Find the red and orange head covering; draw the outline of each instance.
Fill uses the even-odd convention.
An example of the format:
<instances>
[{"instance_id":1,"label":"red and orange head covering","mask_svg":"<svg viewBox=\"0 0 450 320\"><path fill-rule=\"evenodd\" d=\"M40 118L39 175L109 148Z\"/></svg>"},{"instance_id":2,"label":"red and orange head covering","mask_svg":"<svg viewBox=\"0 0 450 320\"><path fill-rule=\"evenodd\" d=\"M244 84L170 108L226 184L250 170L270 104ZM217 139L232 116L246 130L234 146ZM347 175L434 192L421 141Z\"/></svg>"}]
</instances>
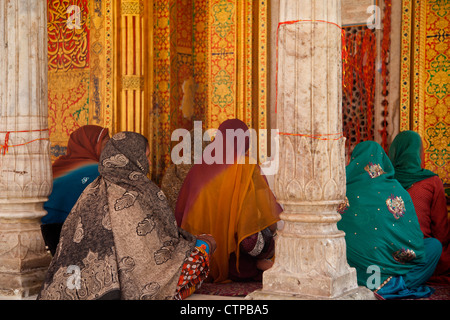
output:
<instances>
[{"instance_id":1,"label":"red and orange head covering","mask_svg":"<svg viewBox=\"0 0 450 320\"><path fill-rule=\"evenodd\" d=\"M101 151L102 141L108 136L109 138L109 129L94 125L86 125L79 128L72 133L71 134L68 143L66 155L60 156L54 163L52 167L53 169L53 177L56 178L68 172L88 164L98 163Z\"/></svg>"}]
</instances>

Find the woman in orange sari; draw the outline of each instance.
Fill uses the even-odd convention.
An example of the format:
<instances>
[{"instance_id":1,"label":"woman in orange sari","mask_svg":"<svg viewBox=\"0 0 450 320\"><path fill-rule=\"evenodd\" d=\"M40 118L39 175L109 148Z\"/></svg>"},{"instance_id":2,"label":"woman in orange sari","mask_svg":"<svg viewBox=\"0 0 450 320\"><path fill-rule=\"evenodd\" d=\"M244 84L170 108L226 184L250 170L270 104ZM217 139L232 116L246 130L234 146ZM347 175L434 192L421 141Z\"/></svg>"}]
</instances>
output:
<instances>
[{"instance_id":1,"label":"woman in orange sari","mask_svg":"<svg viewBox=\"0 0 450 320\"><path fill-rule=\"evenodd\" d=\"M217 249L211 259L211 267L210 276L211 280L217 283L229 280L236 281L260 281L263 271L271 267L274 253L274 242L273 237L276 230L276 224L282 210L270 189L266 179L257 164L251 164L246 154L250 145L247 126L241 120L234 119L223 122L219 128L214 141L204 149L202 163L194 165L189 172L180 191L175 212L177 223L180 227L192 233L204 233L211 234L217 242ZM229 151L235 151L232 156ZM216 161L209 161L212 157Z\"/></svg>"}]
</instances>

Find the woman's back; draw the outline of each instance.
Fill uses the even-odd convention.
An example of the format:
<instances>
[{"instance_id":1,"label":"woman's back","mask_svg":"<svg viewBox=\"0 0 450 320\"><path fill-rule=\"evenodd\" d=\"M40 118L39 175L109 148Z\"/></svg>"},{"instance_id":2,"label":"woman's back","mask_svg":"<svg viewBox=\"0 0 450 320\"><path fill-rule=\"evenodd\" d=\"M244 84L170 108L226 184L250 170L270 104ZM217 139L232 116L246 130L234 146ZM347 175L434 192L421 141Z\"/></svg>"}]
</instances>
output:
<instances>
[{"instance_id":1,"label":"woman's back","mask_svg":"<svg viewBox=\"0 0 450 320\"><path fill-rule=\"evenodd\" d=\"M424 259L424 247L423 238L411 198L394 177L393 167L387 156L379 144L371 141L366 141L357 146L352 155L352 160L347 167L347 197L350 205L342 215L342 219L337 226L346 233L347 254L350 265L357 269L358 281L361 285L365 285L368 277L367 268L373 265L381 267L381 282L392 276L405 274Z\"/></svg>"},{"instance_id":2,"label":"woman's back","mask_svg":"<svg viewBox=\"0 0 450 320\"><path fill-rule=\"evenodd\" d=\"M448 243L450 235L450 229L447 215L447 211L444 191L442 182L438 176L435 176L418 182L413 185L407 190L411 197L414 204L422 231L425 237L435 237L443 243Z\"/></svg>"}]
</instances>

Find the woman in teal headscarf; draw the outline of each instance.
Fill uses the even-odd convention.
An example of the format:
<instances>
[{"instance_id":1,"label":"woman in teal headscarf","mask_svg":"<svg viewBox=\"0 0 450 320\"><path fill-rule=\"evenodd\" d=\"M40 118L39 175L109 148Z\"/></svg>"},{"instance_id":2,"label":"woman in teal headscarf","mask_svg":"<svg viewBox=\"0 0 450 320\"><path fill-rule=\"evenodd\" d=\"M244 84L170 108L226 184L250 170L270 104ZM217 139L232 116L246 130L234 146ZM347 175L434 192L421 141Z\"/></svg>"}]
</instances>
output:
<instances>
[{"instance_id":1,"label":"woman in teal headscarf","mask_svg":"<svg viewBox=\"0 0 450 320\"><path fill-rule=\"evenodd\" d=\"M419 134L413 131L405 131L398 134L394 140L389 150L389 156L395 169L395 177L409 193L413 202L419 222L420 226L425 238L435 238L441 242L443 249L440 260L433 275L428 281L437 284L450 283L450 223L448 216L446 198L443 184L439 176L429 170L423 168L424 156L422 140Z\"/></svg>"},{"instance_id":2,"label":"woman in teal headscarf","mask_svg":"<svg viewBox=\"0 0 450 320\"><path fill-rule=\"evenodd\" d=\"M346 233L347 255L349 264L356 269L358 283L374 290L383 299L404 298L420 298L429 296L433 293L433 289L423 285L432 274L439 258L442 247L438 241L432 238L424 240L410 196L394 177L394 169L387 155L378 143L371 141L367 141L357 145L353 152L351 161L346 169L348 207L342 212L342 219L337 226Z\"/></svg>"},{"instance_id":3,"label":"woman in teal headscarf","mask_svg":"<svg viewBox=\"0 0 450 320\"><path fill-rule=\"evenodd\" d=\"M422 167L423 159L423 153L422 140L419 134L413 131L404 131L396 136L389 150L389 157L393 164L395 169L395 177L401 184L407 190L415 183L438 175Z\"/></svg>"}]
</instances>

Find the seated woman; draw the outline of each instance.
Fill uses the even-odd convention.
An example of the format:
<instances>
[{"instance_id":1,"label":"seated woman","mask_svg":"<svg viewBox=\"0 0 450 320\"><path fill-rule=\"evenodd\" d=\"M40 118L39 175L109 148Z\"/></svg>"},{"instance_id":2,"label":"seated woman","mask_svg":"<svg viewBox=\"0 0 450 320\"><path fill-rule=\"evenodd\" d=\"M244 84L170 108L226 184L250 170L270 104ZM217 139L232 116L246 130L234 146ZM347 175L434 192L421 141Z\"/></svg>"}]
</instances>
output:
<instances>
[{"instance_id":1,"label":"seated woman","mask_svg":"<svg viewBox=\"0 0 450 320\"><path fill-rule=\"evenodd\" d=\"M436 238L441 242L443 249L440 260L432 277L430 278L429 283L443 283L450 284L450 225L448 219L445 191L441 180L438 175L429 170L423 169L423 151L422 140L419 134L413 131L405 131L396 136L389 150L389 156L394 166L395 172L395 177L409 193L412 199L418 218L420 226L425 238Z\"/></svg>"},{"instance_id":2,"label":"seated woman","mask_svg":"<svg viewBox=\"0 0 450 320\"><path fill-rule=\"evenodd\" d=\"M80 195L86 186L98 177L98 163L101 152L105 144L110 139L108 129L93 125L86 125L74 131L70 136L68 143L66 155L58 157L52 166L53 176L53 189L48 201L44 205L44 209L49 213L41 219L42 224L41 228L44 240L52 255L54 255L61 231L62 225Z\"/></svg>"},{"instance_id":3,"label":"seated woman","mask_svg":"<svg viewBox=\"0 0 450 320\"><path fill-rule=\"evenodd\" d=\"M237 133L248 133L248 128L241 120L234 119L225 121L221 124L214 140L205 149L203 155L203 163L194 165L189 172L180 191L175 213L178 225L192 233L204 233L211 234L217 242L217 250L211 262L211 269L209 281L220 283L228 280L237 281L260 281L263 271L271 267L273 263L270 259L274 256L274 234L281 209L269 187L267 182L258 165L249 163L249 159L245 155L249 147L249 139L239 134L236 141L227 137L227 130ZM229 160L227 164L227 146L234 151L233 155L228 154ZM239 164L238 160L245 156L245 164ZM206 160L209 155L218 161Z\"/></svg>"},{"instance_id":4,"label":"seated woman","mask_svg":"<svg viewBox=\"0 0 450 320\"><path fill-rule=\"evenodd\" d=\"M406 191L394 177L394 168L385 152L378 143L371 141L366 141L357 145L353 151L351 160L346 169L348 206L342 214L342 219L338 223L338 229L344 230L347 248L347 257L349 265L355 268L357 272L358 284L375 290L378 295L385 299L406 298L420 298L429 296L433 293L433 289L423 285L433 273L439 259L442 247L439 241L433 238L424 239L418 221L411 198Z\"/></svg>"},{"instance_id":5,"label":"seated woman","mask_svg":"<svg viewBox=\"0 0 450 320\"><path fill-rule=\"evenodd\" d=\"M149 151L147 139L140 134L129 132L122 132L113 136L102 152L99 165L100 176L85 189L64 223L59 244L48 271L38 299L46 300L59 299L81 299L85 300L98 299L182 299L192 293L202 282L209 272L209 252L214 252L215 242L211 236L203 235L197 238L176 226L175 218L164 194L147 176L149 169L148 155Z\"/></svg>"}]
</instances>

